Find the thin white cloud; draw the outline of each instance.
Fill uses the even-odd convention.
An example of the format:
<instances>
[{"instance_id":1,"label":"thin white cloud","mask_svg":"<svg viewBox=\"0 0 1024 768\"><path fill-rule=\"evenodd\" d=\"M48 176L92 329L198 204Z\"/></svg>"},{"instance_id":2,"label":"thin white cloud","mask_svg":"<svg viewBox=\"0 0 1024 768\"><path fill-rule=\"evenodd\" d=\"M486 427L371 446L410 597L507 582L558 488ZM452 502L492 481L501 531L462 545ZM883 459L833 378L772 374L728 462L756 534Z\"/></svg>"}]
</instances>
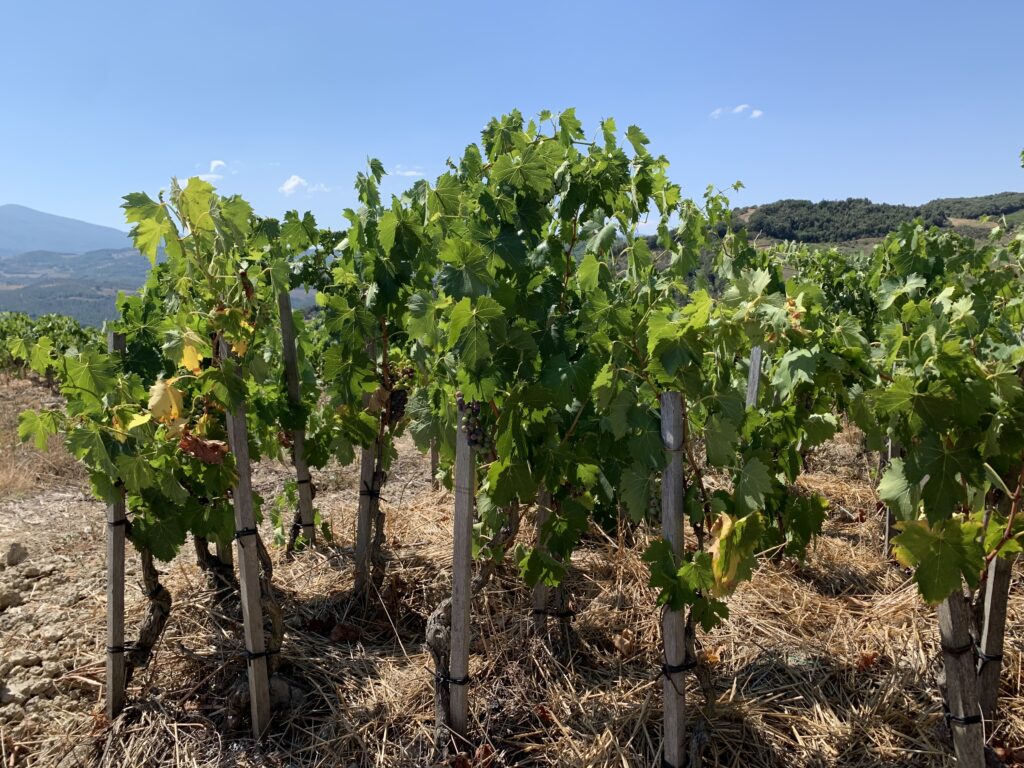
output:
<instances>
[{"instance_id":1,"label":"thin white cloud","mask_svg":"<svg viewBox=\"0 0 1024 768\"><path fill-rule=\"evenodd\" d=\"M332 191L331 187L323 183L317 183L308 187L308 194L325 193Z\"/></svg>"},{"instance_id":2,"label":"thin white cloud","mask_svg":"<svg viewBox=\"0 0 1024 768\"><path fill-rule=\"evenodd\" d=\"M290 196L301 189L308 188L308 183L305 179L293 173L279 188L279 192L286 196Z\"/></svg>"},{"instance_id":3,"label":"thin white cloud","mask_svg":"<svg viewBox=\"0 0 1024 768\"><path fill-rule=\"evenodd\" d=\"M757 108L753 108L752 105L746 103L733 106L718 107L709 113L709 119L718 119L725 115L741 115L749 111L749 118L754 119L761 118L765 113L763 109Z\"/></svg>"},{"instance_id":4,"label":"thin white cloud","mask_svg":"<svg viewBox=\"0 0 1024 768\"><path fill-rule=\"evenodd\" d=\"M419 177L423 175L422 169L418 166L412 168L408 168L398 163L392 170L391 175L406 177Z\"/></svg>"},{"instance_id":5,"label":"thin white cloud","mask_svg":"<svg viewBox=\"0 0 1024 768\"><path fill-rule=\"evenodd\" d=\"M224 178L223 174L217 172L227 168L227 163L222 160L212 160L209 164L209 170L205 173L197 174L197 177L202 180L208 182L214 182L222 180Z\"/></svg>"}]
</instances>

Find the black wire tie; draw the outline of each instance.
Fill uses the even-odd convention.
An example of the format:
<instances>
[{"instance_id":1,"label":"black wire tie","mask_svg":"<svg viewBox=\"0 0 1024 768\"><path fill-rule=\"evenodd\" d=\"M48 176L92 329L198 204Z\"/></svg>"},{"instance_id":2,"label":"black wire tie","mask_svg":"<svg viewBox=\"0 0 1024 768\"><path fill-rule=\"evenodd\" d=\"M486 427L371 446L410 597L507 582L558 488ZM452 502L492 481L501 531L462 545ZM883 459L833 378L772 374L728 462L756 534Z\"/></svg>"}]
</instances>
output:
<instances>
[{"instance_id":1,"label":"black wire tie","mask_svg":"<svg viewBox=\"0 0 1024 768\"><path fill-rule=\"evenodd\" d=\"M945 717L947 721L958 725L966 726L978 724L982 723L982 715L975 715L960 717L949 712L945 712Z\"/></svg>"},{"instance_id":2,"label":"black wire tie","mask_svg":"<svg viewBox=\"0 0 1024 768\"><path fill-rule=\"evenodd\" d=\"M696 660L689 660L677 665L663 664L661 666L662 673L665 677L669 677L674 674L685 672L696 668L698 663Z\"/></svg>"},{"instance_id":3,"label":"black wire tie","mask_svg":"<svg viewBox=\"0 0 1024 768\"><path fill-rule=\"evenodd\" d=\"M992 662L1001 662L1003 658L1003 654L1002 653L990 655L985 653L981 648L977 648L977 655L982 665Z\"/></svg>"},{"instance_id":4,"label":"black wire tie","mask_svg":"<svg viewBox=\"0 0 1024 768\"><path fill-rule=\"evenodd\" d=\"M962 646L954 648L943 645L941 650L944 652L955 656L959 656L972 651L976 648L973 643L969 643Z\"/></svg>"},{"instance_id":5,"label":"black wire tie","mask_svg":"<svg viewBox=\"0 0 1024 768\"><path fill-rule=\"evenodd\" d=\"M121 518L115 521L107 521L107 525L111 528L122 527L130 527L131 525L130 521L126 518Z\"/></svg>"},{"instance_id":6,"label":"black wire tie","mask_svg":"<svg viewBox=\"0 0 1024 768\"><path fill-rule=\"evenodd\" d=\"M253 652L246 650L243 655L249 663L260 658L265 658L274 655L279 654L279 649L277 650L266 650L259 652Z\"/></svg>"},{"instance_id":7,"label":"black wire tie","mask_svg":"<svg viewBox=\"0 0 1024 768\"><path fill-rule=\"evenodd\" d=\"M470 681L470 677L468 675L461 678L452 678L445 674L440 672L435 672L434 675L436 682L441 683L445 683L451 685L457 685L461 686L468 685Z\"/></svg>"},{"instance_id":8,"label":"black wire tie","mask_svg":"<svg viewBox=\"0 0 1024 768\"><path fill-rule=\"evenodd\" d=\"M555 610L544 608L534 608L531 612L535 615L542 615L559 618L567 618L571 619L576 617L577 613L576 611L570 609L564 610Z\"/></svg>"},{"instance_id":9,"label":"black wire tie","mask_svg":"<svg viewBox=\"0 0 1024 768\"><path fill-rule=\"evenodd\" d=\"M255 528L247 528L236 531L234 534L234 538L240 542L240 545L244 547L244 544L241 540L245 537L250 536L254 536L258 535L258 530Z\"/></svg>"}]
</instances>

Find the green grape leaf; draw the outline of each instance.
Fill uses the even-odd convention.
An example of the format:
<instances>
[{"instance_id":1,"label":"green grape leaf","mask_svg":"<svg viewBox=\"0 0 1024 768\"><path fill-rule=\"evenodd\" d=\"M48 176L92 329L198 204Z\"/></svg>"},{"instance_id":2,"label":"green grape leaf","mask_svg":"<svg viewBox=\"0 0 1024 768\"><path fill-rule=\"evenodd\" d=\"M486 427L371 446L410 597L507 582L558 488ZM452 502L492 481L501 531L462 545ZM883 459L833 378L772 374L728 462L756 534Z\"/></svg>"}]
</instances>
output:
<instances>
[{"instance_id":1,"label":"green grape leaf","mask_svg":"<svg viewBox=\"0 0 1024 768\"><path fill-rule=\"evenodd\" d=\"M893 458L885 472L878 487L878 497L891 508L899 519L906 520L913 520L917 518L918 508L920 500L920 485L910 483L906 478L904 464L902 458Z\"/></svg>"},{"instance_id":2,"label":"green grape leaf","mask_svg":"<svg viewBox=\"0 0 1024 768\"><path fill-rule=\"evenodd\" d=\"M739 513L746 514L759 511L764 509L765 498L771 487L771 478L765 465L761 460L755 457L747 461L735 482L735 490L736 508Z\"/></svg>"},{"instance_id":3,"label":"green grape leaf","mask_svg":"<svg viewBox=\"0 0 1024 768\"><path fill-rule=\"evenodd\" d=\"M892 542L894 554L899 562L906 567L915 568L914 579L923 598L928 602L934 604L942 601L954 591L962 588L962 578L972 587L977 586L984 566L984 551L977 539L981 526L977 523L949 519L932 526L925 521L913 520L896 523L901 532Z\"/></svg>"},{"instance_id":4,"label":"green grape leaf","mask_svg":"<svg viewBox=\"0 0 1024 768\"><path fill-rule=\"evenodd\" d=\"M634 464L623 472L620 483L622 500L633 522L641 522L648 512L654 485L653 473L641 464Z\"/></svg>"},{"instance_id":5,"label":"green grape leaf","mask_svg":"<svg viewBox=\"0 0 1024 768\"><path fill-rule=\"evenodd\" d=\"M41 451L47 450L49 437L57 433L58 429L58 414L53 411L44 410L44 411L27 410L19 413L18 435L21 442L33 441L35 447Z\"/></svg>"}]
</instances>

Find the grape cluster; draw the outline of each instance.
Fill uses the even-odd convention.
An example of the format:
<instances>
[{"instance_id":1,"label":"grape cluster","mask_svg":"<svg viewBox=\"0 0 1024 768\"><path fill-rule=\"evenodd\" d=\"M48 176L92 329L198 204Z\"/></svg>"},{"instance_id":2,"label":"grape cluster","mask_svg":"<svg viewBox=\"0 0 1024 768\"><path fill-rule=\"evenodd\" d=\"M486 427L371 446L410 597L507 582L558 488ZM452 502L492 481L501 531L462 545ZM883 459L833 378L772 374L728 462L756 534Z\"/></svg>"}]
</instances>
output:
<instances>
[{"instance_id":1,"label":"grape cluster","mask_svg":"<svg viewBox=\"0 0 1024 768\"><path fill-rule=\"evenodd\" d=\"M408 389L394 389L390 394L388 406L388 415L389 425L392 427L396 426L401 419L404 418L408 401Z\"/></svg>"},{"instance_id":2,"label":"grape cluster","mask_svg":"<svg viewBox=\"0 0 1024 768\"><path fill-rule=\"evenodd\" d=\"M388 378L391 388L388 404L388 420L389 426L394 427L404 418L409 397L409 389L413 384L416 372L414 367L407 365L400 368L396 365L388 363Z\"/></svg>"},{"instance_id":3,"label":"grape cluster","mask_svg":"<svg viewBox=\"0 0 1024 768\"><path fill-rule=\"evenodd\" d=\"M460 413L460 426L467 435L469 444L472 447L485 452L490 452L494 449L493 438L484 429L480 418L481 412L481 404L477 401L466 402L462 391L457 391L456 396L457 405Z\"/></svg>"}]
</instances>

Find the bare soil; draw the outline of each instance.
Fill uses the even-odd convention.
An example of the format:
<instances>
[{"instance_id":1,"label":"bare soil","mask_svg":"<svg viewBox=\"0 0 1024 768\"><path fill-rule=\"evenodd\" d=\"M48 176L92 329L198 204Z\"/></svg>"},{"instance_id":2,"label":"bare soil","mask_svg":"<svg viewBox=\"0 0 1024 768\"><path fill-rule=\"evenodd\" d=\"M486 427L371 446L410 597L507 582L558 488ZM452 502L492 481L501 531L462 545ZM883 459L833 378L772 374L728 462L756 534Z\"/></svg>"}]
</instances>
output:
<instances>
[{"instance_id":1,"label":"bare soil","mask_svg":"<svg viewBox=\"0 0 1024 768\"><path fill-rule=\"evenodd\" d=\"M161 570L175 601L168 625L151 664L130 683L128 710L112 724L104 718L104 508L91 498L81 472L58 444L46 455L16 443L16 412L55 400L47 389L19 380L0 383L0 563L14 542L28 550L24 561L0 569L0 766L426 766L432 763L432 676L422 637L427 617L450 586L452 496L430 489L427 460L405 441L384 492L387 515L387 575L372 611L357 614L350 603L357 469L336 467L315 474L316 504L334 530L334 543L288 560L274 548L275 583L286 621L274 724L264 745L249 739L244 704L244 659L237 605L217 604L188 547ZM688 696L693 736L707 766L930 766L953 766L937 683L939 664L934 612L921 603L907 574L882 557L880 523L870 470L875 459L861 450L856 433L846 433L814 454L801 485L827 495L832 514L808 561L768 563L730 599L731 618L701 640L703 686L691 675ZM573 558L568 583L577 616L572 626L573 654L566 664L556 660L543 642L530 639L530 596L507 563L474 603L471 701L472 741L460 766L651 766L660 763L659 616L640 556L649 536L643 529L629 546L627 536L594 529ZM1024 760L1024 589L1018 572L1012 589L1001 706L1004 717L992 739ZM129 550L127 609L129 633L140 619L146 601L138 588L137 557ZM268 461L256 472L256 488L268 501L278 492L290 469Z\"/></svg>"}]
</instances>

